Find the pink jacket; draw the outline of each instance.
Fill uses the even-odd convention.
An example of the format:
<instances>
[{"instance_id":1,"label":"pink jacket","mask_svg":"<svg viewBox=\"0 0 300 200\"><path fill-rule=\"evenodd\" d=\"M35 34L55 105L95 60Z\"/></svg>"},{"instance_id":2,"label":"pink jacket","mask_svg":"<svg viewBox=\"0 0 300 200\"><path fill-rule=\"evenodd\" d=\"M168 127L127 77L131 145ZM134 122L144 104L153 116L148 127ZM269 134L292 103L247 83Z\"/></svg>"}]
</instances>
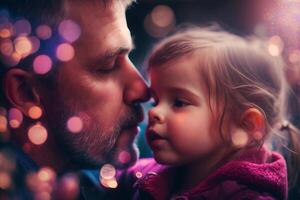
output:
<instances>
[{"instance_id":1,"label":"pink jacket","mask_svg":"<svg viewBox=\"0 0 300 200\"><path fill-rule=\"evenodd\" d=\"M177 171L176 167L171 167L159 165L152 159L141 159L132 167L125 171L119 172L119 185L116 191L112 191L113 197L110 199L153 199L157 200L174 199L189 199L194 200L207 199L211 200L218 199L230 200L251 199L267 200L274 199L287 199L287 174L285 161L280 154L266 150L265 148L258 149L254 149L244 152L236 159L229 162L215 171L205 179L192 189L176 196L172 196L172 187L175 182L174 178Z\"/></svg>"}]
</instances>

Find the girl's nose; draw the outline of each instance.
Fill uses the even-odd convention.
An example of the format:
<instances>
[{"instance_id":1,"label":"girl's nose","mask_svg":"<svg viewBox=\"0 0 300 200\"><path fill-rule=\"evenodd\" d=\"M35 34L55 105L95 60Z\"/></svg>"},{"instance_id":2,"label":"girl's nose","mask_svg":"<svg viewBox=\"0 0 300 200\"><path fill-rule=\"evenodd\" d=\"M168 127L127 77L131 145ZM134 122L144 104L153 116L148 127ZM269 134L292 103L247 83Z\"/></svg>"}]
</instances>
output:
<instances>
[{"instance_id":1,"label":"girl's nose","mask_svg":"<svg viewBox=\"0 0 300 200\"><path fill-rule=\"evenodd\" d=\"M149 122L150 124L159 123L164 123L165 119L164 115L163 114L158 107L153 107L155 108L150 109L148 113L149 118Z\"/></svg>"}]
</instances>

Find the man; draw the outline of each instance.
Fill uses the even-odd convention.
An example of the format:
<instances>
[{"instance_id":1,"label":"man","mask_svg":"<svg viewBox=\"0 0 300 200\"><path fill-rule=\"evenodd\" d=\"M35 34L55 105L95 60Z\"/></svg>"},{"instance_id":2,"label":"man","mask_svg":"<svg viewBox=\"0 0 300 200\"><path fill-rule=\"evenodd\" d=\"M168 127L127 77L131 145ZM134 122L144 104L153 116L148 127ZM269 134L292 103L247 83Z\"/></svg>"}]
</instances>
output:
<instances>
[{"instance_id":1,"label":"man","mask_svg":"<svg viewBox=\"0 0 300 200\"><path fill-rule=\"evenodd\" d=\"M8 108L15 108L23 114L23 120L21 126L12 130L11 139L18 150L26 149L26 155L39 167L47 166L59 173L63 173L67 171L86 168L99 167L105 163L111 163L119 167L127 167L136 161L136 154L133 141L138 131L138 124L143 118L142 110L140 103L148 99L148 92L146 84L127 56L133 48L133 43L126 23L125 12L131 0L49 0L13 1L0 2L0 6L6 10L15 17L24 17L32 23L32 28L45 24L53 28L52 39L41 41L40 50L27 56L23 56L19 63L12 66L7 66L6 55L1 55L1 68L5 68L3 84L3 92ZM59 59L58 46L63 39L56 37L55 30L59 30L62 20L71 23L70 27L75 27L79 34L79 38L66 44L72 49L66 53L74 51L73 57L66 59ZM35 58L41 54L50 57L53 65L50 71L42 75L34 68ZM46 142L38 145L32 143L28 130L37 125L45 129L47 134ZM31 108L41 108L42 116L37 119L30 114ZM57 58L50 53L50 48L55 49ZM82 127L73 131L72 125Z\"/></svg>"}]
</instances>

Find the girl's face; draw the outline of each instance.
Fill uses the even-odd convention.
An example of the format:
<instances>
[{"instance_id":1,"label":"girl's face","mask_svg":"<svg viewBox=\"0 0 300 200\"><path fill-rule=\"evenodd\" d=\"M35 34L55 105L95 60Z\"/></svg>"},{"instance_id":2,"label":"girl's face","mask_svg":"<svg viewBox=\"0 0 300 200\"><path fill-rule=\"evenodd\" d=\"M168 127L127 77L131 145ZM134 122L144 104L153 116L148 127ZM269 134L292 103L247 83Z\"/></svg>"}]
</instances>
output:
<instances>
[{"instance_id":1,"label":"girl's face","mask_svg":"<svg viewBox=\"0 0 300 200\"><path fill-rule=\"evenodd\" d=\"M198 66L200 62L196 55L190 55L181 57L175 60L159 66L152 67L150 71L151 85L152 96L155 102L154 106L149 112L149 124L147 128L147 140L153 151L154 157L158 163L173 165L180 165L197 162L198 161L206 163L206 161L211 160L214 156L218 156L219 151L224 145L217 127L217 123L214 123L213 116L201 76Z\"/></svg>"}]
</instances>

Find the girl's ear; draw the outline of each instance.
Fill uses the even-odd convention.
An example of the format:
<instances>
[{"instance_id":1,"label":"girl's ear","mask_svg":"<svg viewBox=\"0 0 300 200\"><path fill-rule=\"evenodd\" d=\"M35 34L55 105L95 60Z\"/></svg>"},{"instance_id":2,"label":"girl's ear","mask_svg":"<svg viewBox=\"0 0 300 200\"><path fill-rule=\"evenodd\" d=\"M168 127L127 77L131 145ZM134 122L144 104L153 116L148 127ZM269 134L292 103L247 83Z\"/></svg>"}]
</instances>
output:
<instances>
[{"instance_id":1,"label":"girl's ear","mask_svg":"<svg viewBox=\"0 0 300 200\"><path fill-rule=\"evenodd\" d=\"M12 106L18 109L26 116L28 116L28 112L31 107L34 106L39 106L40 102L40 99L34 87L33 79L32 75L28 72L21 69L15 68L8 71L5 76L3 84L3 88L5 95L7 99L11 105Z\"/></svg>"},{"instance_id":2,"label":"girl's ear","mask_svg":"<svg viewBox=\"0 0 300 200\"><path fill-rule=\"evenodd\" d=\"M249 108L243 113L241 118L239 122L236 126L231 127L231 141L235 148L241 148L245 147L253 142L253 140L258 142L261 141L264 136L265 131L265 120L264 116L258 109L254 108Z\"/></svg>"},{"instance_id":3,"label":"girl's ear","mask_svg":"<svg viewBox=\"0 0 300 200\"><path fill-rule=\"evenodd\" d=\"M246 110L242 115L240 123L240 127L246 131L248 133L249 137L257 141L259 141L264 137L266 125L265 122L265 118L263 114L256 108L250 108Z\"/></svg>"}]
</instances>

